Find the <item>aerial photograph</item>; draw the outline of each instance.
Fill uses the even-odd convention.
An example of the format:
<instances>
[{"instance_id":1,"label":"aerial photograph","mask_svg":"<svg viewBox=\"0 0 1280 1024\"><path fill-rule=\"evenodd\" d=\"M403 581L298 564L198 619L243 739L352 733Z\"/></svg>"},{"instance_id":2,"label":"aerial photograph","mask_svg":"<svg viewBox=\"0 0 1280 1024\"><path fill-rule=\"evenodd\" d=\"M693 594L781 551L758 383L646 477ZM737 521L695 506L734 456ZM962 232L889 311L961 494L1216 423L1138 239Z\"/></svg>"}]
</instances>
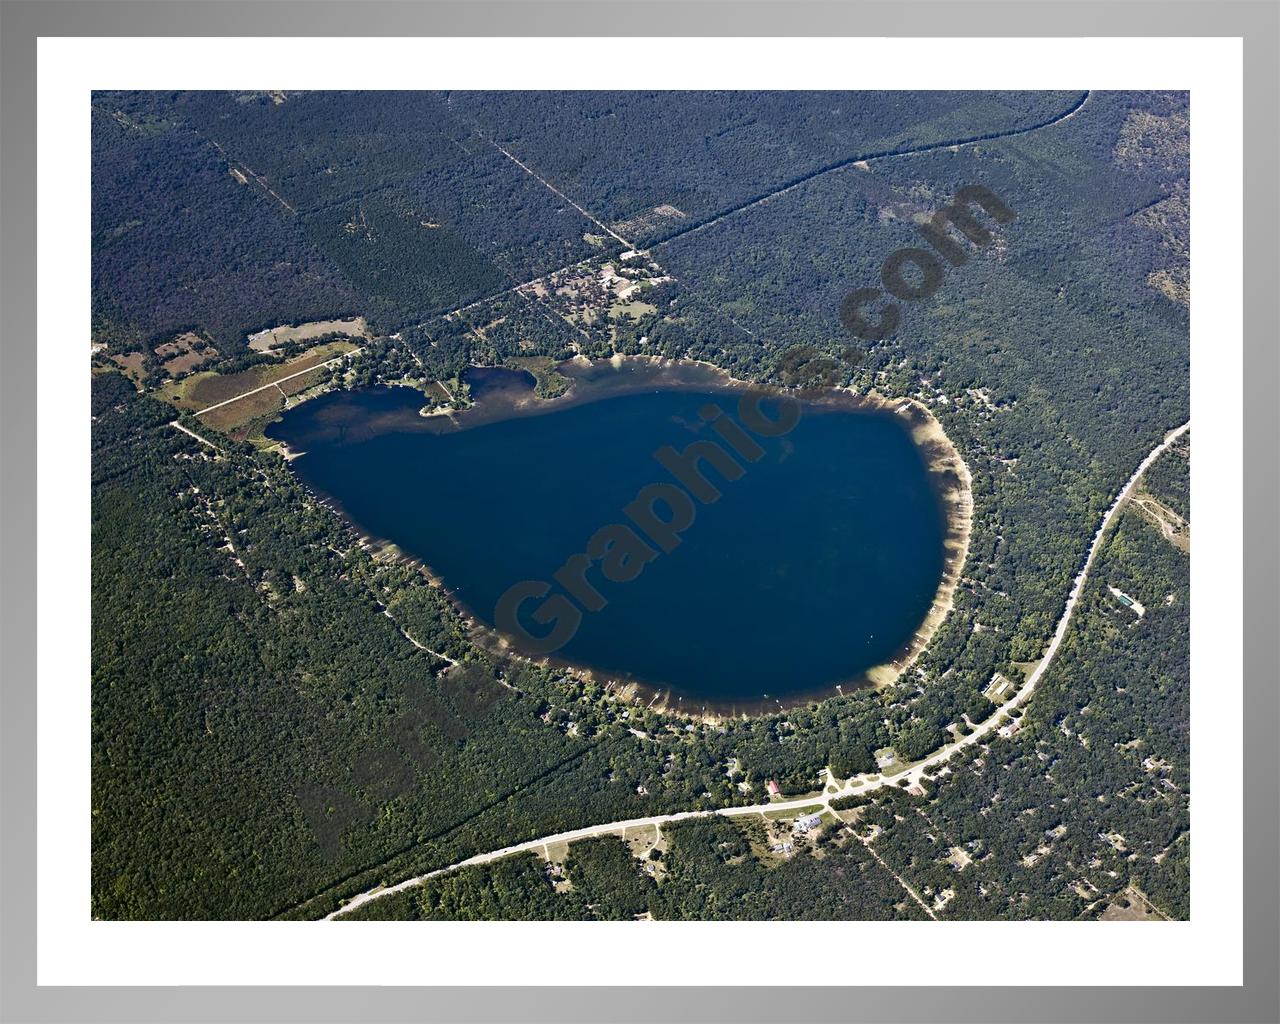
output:
<instances>
[{"instance_id":1,"label":"aerial photograph","mask_svg":"<svg viewBox=\"0 0 1280 1024\"><path fill-rule=\"evenodd\" d=\"M1062 91L100 91L92 93L92 876L94 920L537 921L1190 921L1190 100L1188 92Z\"/></svg>"}]
</instances>

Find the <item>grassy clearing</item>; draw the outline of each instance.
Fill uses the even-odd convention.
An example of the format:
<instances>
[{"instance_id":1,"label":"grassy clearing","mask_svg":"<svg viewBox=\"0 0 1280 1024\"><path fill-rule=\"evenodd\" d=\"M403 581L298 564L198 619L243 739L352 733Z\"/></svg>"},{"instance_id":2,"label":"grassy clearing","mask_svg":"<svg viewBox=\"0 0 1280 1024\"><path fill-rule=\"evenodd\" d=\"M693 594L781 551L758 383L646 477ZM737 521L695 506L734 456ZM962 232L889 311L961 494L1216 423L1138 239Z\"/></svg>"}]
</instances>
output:
<instances>
[{"instance_id":1,"label":"grassy clearing","mask_svg":"<svg viewBox=\"0 0 1280 1024\"><path fill-rule=\"evenodd\" d=\"M1140 891L1131 887L1118 895L1101 915L1099 919L1105 921L1156 921L1167 919L1157 911Z\"/></svg>"},{"instance_id":2,"label":"grassy clearing","mask_svg":"<svg viewBox=\"0 0 1280 1024\"><path fill-rule=\"evenodd\" d=\"M665 850L666 843L659 841L659 829L651 824L627 830L625 841L633 856L639 859L643 859L647 857L650 850L657 846Z\"/></svg>"},{"instance_id":3,"label":"grassy clearing","mask_svg":"<svg viewBox=\"0 0 1280 1024\"><path fill-rule=\"evenodd\" d=\"M215 404L233 399L248 392L329 360L341 354L354 350L358 346L346 341L335 341L311 349L294 359L274 365L259 365L237 373L224 375L213 371L195 374L182 380L168 384L157 392L157 396L184 410L196 412Z\"/></svg>"},{"instance_id":4,"label":"grassy clearing","mask_svg":"<svg viewBox=\"0 0 1280 1024\"><path fill-rule=\"evenodd\" d=\"M320 382L328 372L328 368L318 366L310 372L299 375L280 383L277 387L287 396L293 396L306 391Z\"/></svg>"},{"instance_id":5,"label":"grassy clearing","mask_svg":"<svg viewBox=\"0 0 1280 1024\"><path fill-rule=\"evenodd\" d=\"M162 365L171 376L177 377L184 375L208 360L206 355L196 352L188 352L165 361Z\"/></svg>"},{"instance_id":6,"label":"grassy clearing","mask_svg":"<svg viewBox=\"0 0 1280 1024\"><path fill-rule=\"evenodd\" d=\"M570 843L566 842L559 842L549 844L545 847L548 859L551 863L563 864L569 855Z\"/></svg>"},{"instance_id":7,"label":"grassy clearing","mask_svg":"<svg viewBox=\"0 0 1280 1024\"><path fill-rule=\"evenodd\" d=\"M236 374L201 373L165 385L156 394L181 409L199 413L202 423L236 440L246 440L257 444L264 443L263 431L289 403L287 399L304 394L323 382L326 369L321 365L338 355L354 350L355 346L346 341L337 341L313 348L294 359L280 364L256 366Z\"/></svg>"},{"instance_id":8,"label":"grassy clearing","mask_svg":"<svg viewBox=\"0 0 1280 1024\"><path fill-rule=\"evenodd\" d=\"M189 372L216 354L216 350L201 337L193 332L187 332L178 336L171 341L157 346L153 350L157 358L161 359L163 368L173 377L179 377Z\"/></svg>"},{"instance_id":9,"label":"grassy clearing","mask_svg":"<svg viewBox=\"0 0 1280 1024\"><path fill-rule=\"evenodd\" d=\"M571 382L556 370L556 361L547 356L537 356L533 357L513 357L506 360L509 365L527 371L535 377L534 394L543 399L552 399L564 394L571 387Z\"/></svg>"},{"instance_id":10,"label":"grassy clearing","mask_svg":"<svg viewBox=\"0 0 1280 1024\"><path fill-rule=\"evenodd\" d=\"M282 326L262 331L249 337L249 348L255 351L271 354L275 348L301 341L305 341L335 334L345 335L354 338L369 339L371 335L363 316L342 320L332 320L312 322L294 326Z\"/></svg>"},{"instance_id":11,"label":"grassy clearing","mask_svg":"<svg viewBox=\"0 0 1280 1024\"><path fill-rule=\"evenodd\" d=\"M821 804L813 804L797 809L769 811L762 812L762 816L770 820L776 820L788 818L796 818L823 812L825 807Z\"/></svg>"},{"instance_id":12,"label":"grassy clearing","mask_svg":"<svg viewBox=\"0 0 1280 1024\"><path fill-rule=\"evenodd\" d=\"M258 421L262 421L262 429L285 405L285 396L276 388L268 388L208 412L201 417L201 421L211 427L238 440L246 439L249 435L243 428Z\"/></svg>"},{"instance_id":13,"label":"grassy clearing","mask_svg":"<svg viewBox=\"0 0 1280 1024\"><path fill-rule=\"evenodd\" d=\"M613 305L609 314L612 319L620 319L628 317L637 321L646 316L657 312L657 307L650 303L636 300L627 302L618 302Z\"/></svg>"},{"instance_id":14,"label":"grassy clearing","mask_svg":"<svg viewBox=\"0 0 1280 1024\"><path fill-rule=\"evenodd\" d=\"M135 385L140 385L145 379L147 375L144 363L144 355L140 352L134 352L124 355L112 355L110 358Z\"/></svg>"}]
</instances>

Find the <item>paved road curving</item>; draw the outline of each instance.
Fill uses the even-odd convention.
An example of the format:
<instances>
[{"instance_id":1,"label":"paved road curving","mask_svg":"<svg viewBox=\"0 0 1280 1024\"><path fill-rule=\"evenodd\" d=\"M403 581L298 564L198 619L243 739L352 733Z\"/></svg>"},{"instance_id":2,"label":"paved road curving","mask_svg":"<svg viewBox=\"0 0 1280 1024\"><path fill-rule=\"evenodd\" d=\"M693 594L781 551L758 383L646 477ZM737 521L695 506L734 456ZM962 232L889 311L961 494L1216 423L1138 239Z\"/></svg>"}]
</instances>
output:
<instances>
[{"instance_id":1,"label":"paved road curving","mask_svg":"<svg viewBox=\"0 0 1280 1024\"><path fill-rule=\"evenodd\" d=\"M430 878L465 867L484 864L519 853L537 851L548 845L617 833L636 827L657 826L689 819L714 815L734 817L800 809L820 805L827 809L833 799L872 792L886 786L918 782L925 772L947 760L958 751L976 744L993 732L1007 713L1027 701L1057 654L1105 533L1147 470L1191 426L1189 421L1170 432L1144 459L1107 509L1090 545L1084 564L1075 578L1056 628L1040 662L1018 691L973 731L891 778L874 774L857 776L847 781L835 792L792 800L706 811L691 811L599 824L542 837L474 856L388 887L379 887L356 896L324 920L331 920L376 899L414 887Z\"/></svg>"}]
</instances>

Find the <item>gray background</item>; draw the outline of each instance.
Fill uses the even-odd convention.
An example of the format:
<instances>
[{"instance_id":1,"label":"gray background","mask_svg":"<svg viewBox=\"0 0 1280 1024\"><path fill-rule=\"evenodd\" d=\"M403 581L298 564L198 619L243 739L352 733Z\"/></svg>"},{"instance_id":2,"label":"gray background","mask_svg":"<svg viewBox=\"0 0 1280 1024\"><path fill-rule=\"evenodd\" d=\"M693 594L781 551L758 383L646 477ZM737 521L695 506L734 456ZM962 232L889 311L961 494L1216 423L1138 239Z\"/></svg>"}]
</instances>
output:
<instances>
[{"instance_id":1,"label":"gray background","mask_svg":"<svg viewBox=\"0 0 1280 1024\"><path fill-rule=\"evenodd\" d=\"M0 566L4 680L0 695L0 1013L4 1020L198 1021L493 1020L567 1021L668 1020L1071 1021L1280 1021L1280 896L1277 741L1280 724L1277 696L1278 548L1278 366L1276 281L1280 280L1277 147L1280 11L1275 1L1207 2L839 3L690 2L649 4L642 31L648 35L851 36L1229 36L1245 38L1245 408L1245 561L1244 986L1240 988L741 988L482 989L458 988L35 988L35 443L35 41L38 36L284 36L616 35L638 5L602 0L587 2L239 2L19 2L0 0L0 219L2 334L0 349L0 451L3 455ZM916 953L927 976L929 958L947 956L947 924L941 924L936 939ZM1037 955L1010 923L1005 952ZM999 58L956 45L956 63ZM850 62L875 41L850 39Z\"/></svg>"}]
</instances>

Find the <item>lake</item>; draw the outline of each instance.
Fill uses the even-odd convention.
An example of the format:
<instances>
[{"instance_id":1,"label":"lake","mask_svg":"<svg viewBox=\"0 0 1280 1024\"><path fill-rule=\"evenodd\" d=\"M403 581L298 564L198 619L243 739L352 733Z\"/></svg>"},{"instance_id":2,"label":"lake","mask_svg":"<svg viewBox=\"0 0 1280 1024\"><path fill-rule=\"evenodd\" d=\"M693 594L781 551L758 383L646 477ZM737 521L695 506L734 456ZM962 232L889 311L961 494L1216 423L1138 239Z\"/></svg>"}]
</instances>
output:
<instances>
[{"instance_id":1,"label":"lake","mask_svg":"<svg viewBox=\"0 0 1280 1024\"><path fill-rule=\"evenodd\" d=\"M911 421L887 408L864 408L851 398L795 404L798 421L777 437L750 431L738 403L747 392L704 368L620 371L607 366L581 371L569 396L550 403L533 398L530 375L488 370L468 378L476 405L456 416L421 416L422 393L402 387L332 392L291 409L267 433L300 454L289 465L308 486L332 500L359 530L390 542L431 568L467 612L532 655L539 637L572 626L552 658L657 693L686 710L745 711L790 704L867 682L868 671L904 655L931 609L946 567L947 516L937 473L911 435ZM667 461L695 442L712 442L728 457L728 479L704 460L676 475L654 455L668 446ZM505 593L530 580L532 588L505 621L496 611ZM784 407L767 398L756 405L765 419L781 417ZM607 526L595 559L586 562L587 541ZM711 405L724 410L724 418L707 423ZM719 496L697 493L703 479Z\"/></svg>"}]
</instances>

